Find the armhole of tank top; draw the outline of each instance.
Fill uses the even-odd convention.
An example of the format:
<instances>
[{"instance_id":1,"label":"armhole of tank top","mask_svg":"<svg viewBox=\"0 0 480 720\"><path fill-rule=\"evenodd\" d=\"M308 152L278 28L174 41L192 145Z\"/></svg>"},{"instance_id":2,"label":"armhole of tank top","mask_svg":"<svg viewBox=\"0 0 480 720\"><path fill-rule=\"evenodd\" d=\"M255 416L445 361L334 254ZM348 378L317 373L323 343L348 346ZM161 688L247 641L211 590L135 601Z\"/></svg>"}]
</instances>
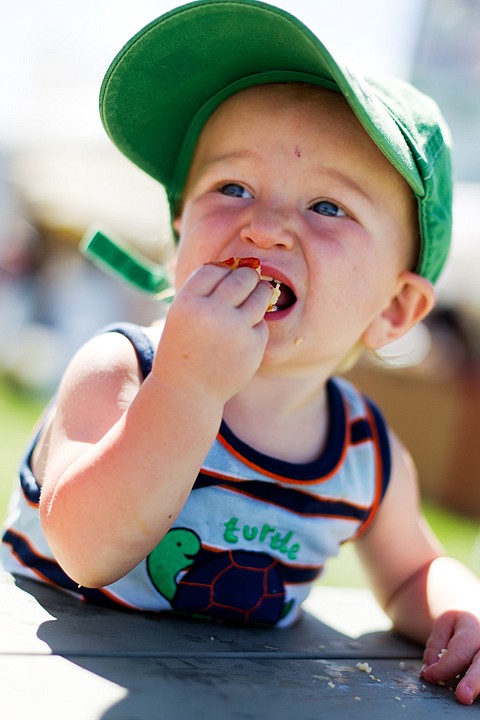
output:
<instances>
[{"instance_id":1,"label":"armhole of tank top","mask_svg":"<svg viewBox=\"0 0 480 720\"><path fill-rule=\"evenodd\" d=\"M365 518L357 532L351 540L355 541L364 533L374 520L383 499L387 490L391 474L391 452L387 426L384 417L376 405L369 398L362 395L367 413L370 426L373 445L374 457L373 463L374 481L374 496L368 516Z\"/></svg>"},{"instance_id":2,"label":"armhole of tank top","mask_svg":"<svg viewBox=\"0 0 480 720\"><path fill-rule=\"evenodd\" d=\"M153 361L155 351L151 340L143 328L132 323L120 323L108 326L101 331L102 334L108 332L116 332L125 336L131 343L135 351L140 367L143 379L151 372Z\"/></svg>"},{"instance_id":3,"label":"armhole of tank top","mask_svg":"<svg viewBox=\"0 0 480 720\"><path fill-rule=\"evenodd\" d=\"M369 398L365 398L372 422L372 430L377 454L380 459L379 476L377 480L381 488L380 493L381 499L384 497L390 480L391 472L391 454L390 441L386 422L378 407Z\"/></svg>"}]
</instances>

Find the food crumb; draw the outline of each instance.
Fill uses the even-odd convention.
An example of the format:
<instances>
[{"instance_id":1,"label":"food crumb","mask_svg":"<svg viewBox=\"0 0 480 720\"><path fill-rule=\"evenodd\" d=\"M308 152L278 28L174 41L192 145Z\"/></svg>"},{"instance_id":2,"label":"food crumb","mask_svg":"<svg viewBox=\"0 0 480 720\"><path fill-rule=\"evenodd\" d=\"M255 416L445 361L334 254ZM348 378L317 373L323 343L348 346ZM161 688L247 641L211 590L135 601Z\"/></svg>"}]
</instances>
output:
<instances>
[{"instance_id":1,"label":"food crumb","mask_svg":"<svg viewBox=\"0 0 480 720\"><path fill-rule=\"evenodd\" d=\"M334 687L335 689L335 684L331 681L329 681L328 684L329 687L333 689Z\"/></svg>"},{"instance_id":2,"label":"food crumb","mask_svg":"<svg viewBox=\"0 0 480 720\"><path fill-rule=\"evenodd\" d=\"M357 669L368 674L372 673L372 667L366 662L358 662L356 665Z\"/></svg>"},{"instance_id":3,"label":"food crumb","mask_svg":"<svg viewBox=\"0 0 480 720\"><path fill-rule=\"evenodd\" d=\"M302 337L297 337L295 340L295 344L297 347L301 345L303 342L304 341Z\"/></svg>"},{"instance_id":4,"label":"food crumb","mask_svg":"<svg viewBox=\"0 0 480 720\"><path fill-rule=\"evenodd\" d=\"M361 697L359 696L354 696L354 700L356 701L360 701L361 699Z\"/></svg>"},{"instance_id":5,"label":"food crumb","mask_svg":"<svg viewBox=\"0 0 480 720\"><path fill-rule=\"evenodd\" d=\"M440 659L448 652L447 648L442 648L438 654L437 658L438 657Z\"/></svg>"},{"instance_id":6,"label":"food crumb","mask_svg":"<svg viewBox=\"0 0 480 720\"><path fill-rule=\"evenodd\" d=\"M395 696L395 700L400 701L401 701L401 697L397 696Z\"/></svg>"}]
</instances>

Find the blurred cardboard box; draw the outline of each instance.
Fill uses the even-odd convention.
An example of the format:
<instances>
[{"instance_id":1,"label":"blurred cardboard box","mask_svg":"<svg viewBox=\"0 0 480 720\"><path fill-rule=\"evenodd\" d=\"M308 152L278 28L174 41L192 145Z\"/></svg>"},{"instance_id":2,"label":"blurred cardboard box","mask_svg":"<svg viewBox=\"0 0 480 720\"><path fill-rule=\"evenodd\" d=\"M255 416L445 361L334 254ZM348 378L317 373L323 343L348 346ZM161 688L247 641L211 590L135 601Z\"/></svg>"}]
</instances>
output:
<instances>
[{"instance_id":1,"label":"blurred cardboard box","mask_svg":"<svg viewBox=\"0 0 480 720\"><path fill-rule=\"evenodd\" d=\"M411 452L418 470L421 492L424 497L451 510L471 517L480 518L480 369L475 344L476 333L469 330L475 325L466 315L448 312L436 314L428 328L430 340L428 352L420 364L409 367L395 367L385 363L362 361L346 376L378 404L390 425Z\"/></svg>"}]
</instances>

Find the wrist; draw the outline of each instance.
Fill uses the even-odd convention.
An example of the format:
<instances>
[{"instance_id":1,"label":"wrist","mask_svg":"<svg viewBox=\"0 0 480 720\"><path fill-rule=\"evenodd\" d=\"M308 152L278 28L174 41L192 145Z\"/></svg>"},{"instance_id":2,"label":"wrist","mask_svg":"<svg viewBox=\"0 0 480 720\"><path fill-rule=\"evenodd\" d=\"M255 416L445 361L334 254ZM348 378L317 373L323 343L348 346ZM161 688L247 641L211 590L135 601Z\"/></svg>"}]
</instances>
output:
<instances>
[{"instance_id":1,"label":"wrist","mask_svg":"<svg viewBox=\"0 0 480 720\"><path fill-rule=\"evenodd\" d=\"M212 389L211 385L202 382L188 373L183 373L178 370L169 371L163 366L161 370L155 367L144 382L145 391L158 409L162 412L166 411L171 413L175 416L184 414L194 418L196 423L200 417L203 425L208 424L208 418L215 425L217 430L220 425L224 408L224 401Z\"/></svg>"}]
</instances>

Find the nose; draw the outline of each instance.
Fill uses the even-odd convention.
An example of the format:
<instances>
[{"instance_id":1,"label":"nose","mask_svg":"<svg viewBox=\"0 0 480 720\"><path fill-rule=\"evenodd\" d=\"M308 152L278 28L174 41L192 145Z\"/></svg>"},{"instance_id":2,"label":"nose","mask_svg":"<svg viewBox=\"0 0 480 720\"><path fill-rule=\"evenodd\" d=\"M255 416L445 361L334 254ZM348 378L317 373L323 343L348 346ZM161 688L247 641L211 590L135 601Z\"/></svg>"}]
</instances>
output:
<instances>
[{"instance_id":1,"label":"nose","mask_svg":"<svg viewBox=\"0 0 480 720\"><path fill-rule=\"evenodd\" d=\"M292 249L295 243L295 234L293 217L287 209L282 207L266 207L260 204L255 207L250 207L250 212L241 230L240 236L242 241L247 244L253 244L259 248L266 249L273 247L282 247L286 249Z\"/></svg>"}]
</instances>

